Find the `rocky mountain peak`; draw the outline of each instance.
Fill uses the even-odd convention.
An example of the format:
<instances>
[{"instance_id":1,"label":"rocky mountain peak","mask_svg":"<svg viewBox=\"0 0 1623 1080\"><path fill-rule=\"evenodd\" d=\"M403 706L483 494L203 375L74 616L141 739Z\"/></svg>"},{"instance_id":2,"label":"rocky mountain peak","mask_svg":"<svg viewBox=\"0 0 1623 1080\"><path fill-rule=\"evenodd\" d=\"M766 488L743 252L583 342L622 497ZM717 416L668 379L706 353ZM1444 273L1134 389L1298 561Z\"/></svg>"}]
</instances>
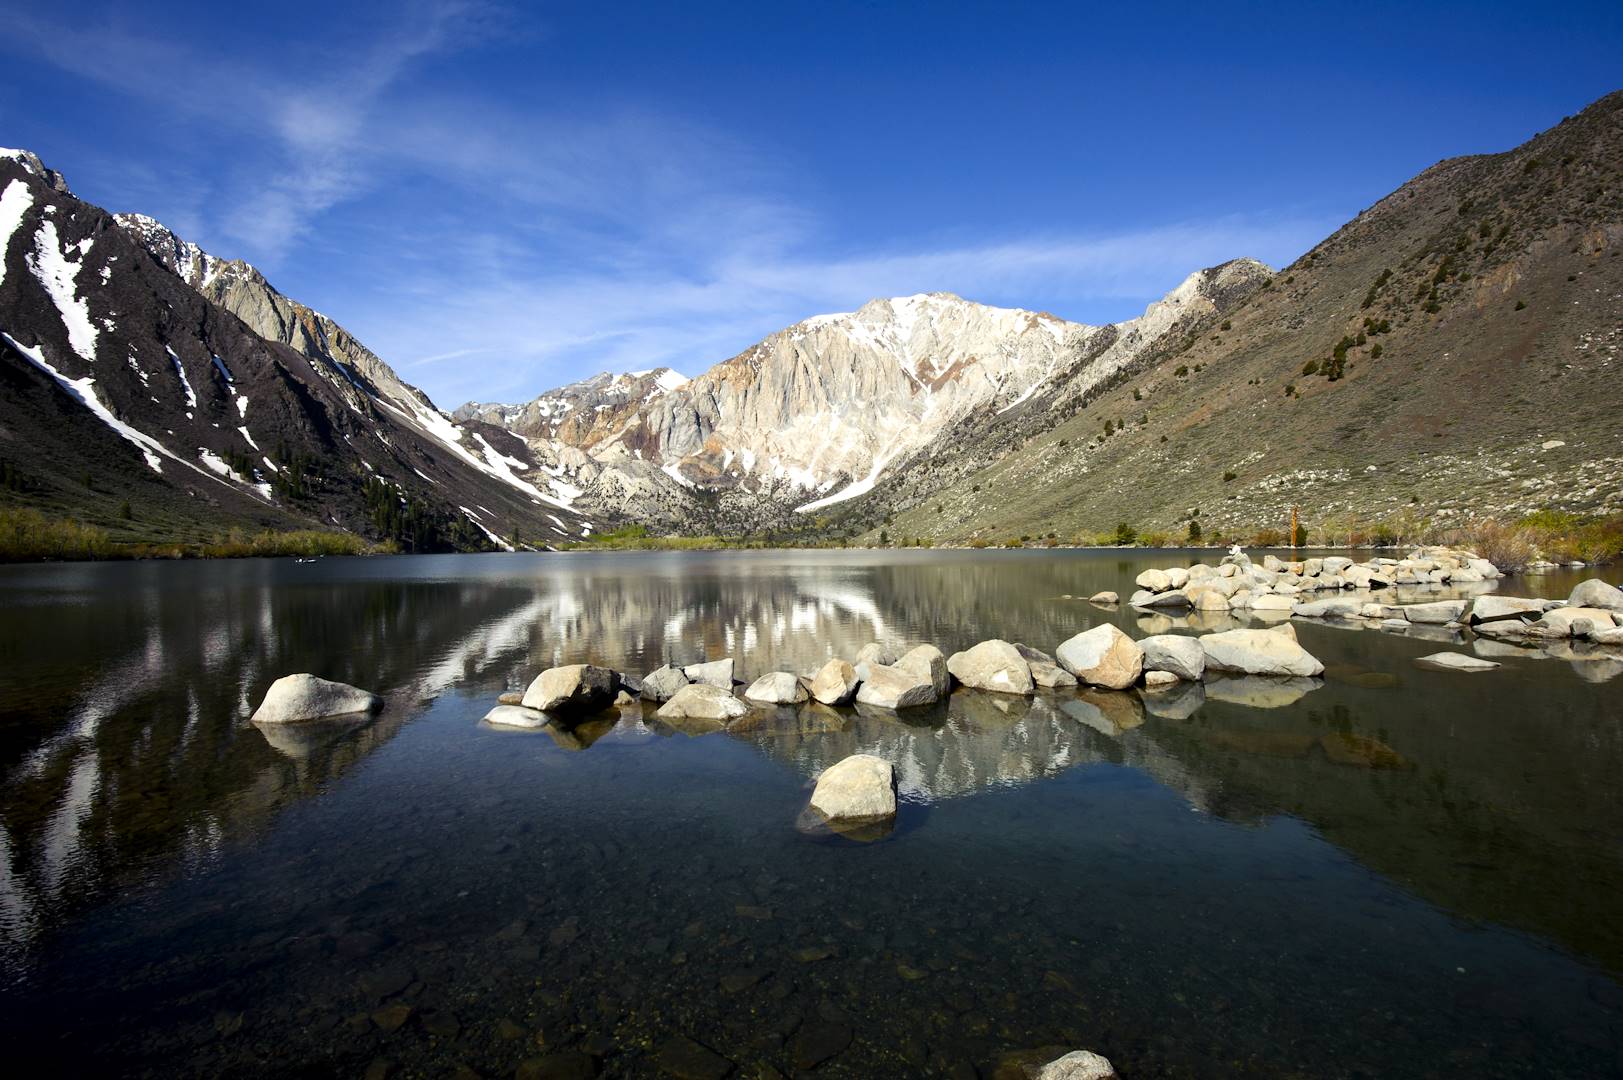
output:
<instances>
[{"instance_id":1,"label":"rocky mountain peak","mask_svg":"<svg viewBox=\"0 0 1623 1080\"><path fill-rule=\"evenodd\" d=\"M19 165L26 173L38 177L46 186L59 193L71 196L72 193L61 174L48 168L34 152L23 149L0 148L0 160L10 160Z\"/></svg>"}]
</instances>

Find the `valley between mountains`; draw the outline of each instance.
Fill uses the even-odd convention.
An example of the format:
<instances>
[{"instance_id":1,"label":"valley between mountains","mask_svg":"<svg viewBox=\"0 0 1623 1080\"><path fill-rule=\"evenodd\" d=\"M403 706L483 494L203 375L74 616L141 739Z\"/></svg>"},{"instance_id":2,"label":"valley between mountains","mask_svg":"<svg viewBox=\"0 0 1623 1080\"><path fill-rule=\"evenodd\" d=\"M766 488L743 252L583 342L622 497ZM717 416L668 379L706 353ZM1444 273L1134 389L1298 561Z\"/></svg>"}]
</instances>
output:
<instances>
[{"instance_id":1,"label":"valley between mountains","mask_svg":"<svg viewBox=\"0 0 1623 1080\"><path fill-rule=\"evenodd\" d=\"M75 197L64 178L26 150L0 151L0 457L3 505L85 522L121 541L200 541L226 530L331 529L420 551L557 547L635 524L657 534L769 537L785 543L902 540L976 544L1016 537L1087 538L1129 522L1139 531L1236 536L1286 526L1293 508L1320 535L1369 526L1514 519L1535 511L1623 512L1620 353L1623 335L1623 91L1504 153L1441 161L1360 214L1289 266L1277 270L1245 257L1199 269L1135 319L1094 327L1048 312L992 307L944 292L872 300L851 312L811 316L688 378L668 368L598 375L518 402L438 407L333 319L279 292L254 266L213 256L142 214L110 214Z\"/></svg>"}]
</instances>

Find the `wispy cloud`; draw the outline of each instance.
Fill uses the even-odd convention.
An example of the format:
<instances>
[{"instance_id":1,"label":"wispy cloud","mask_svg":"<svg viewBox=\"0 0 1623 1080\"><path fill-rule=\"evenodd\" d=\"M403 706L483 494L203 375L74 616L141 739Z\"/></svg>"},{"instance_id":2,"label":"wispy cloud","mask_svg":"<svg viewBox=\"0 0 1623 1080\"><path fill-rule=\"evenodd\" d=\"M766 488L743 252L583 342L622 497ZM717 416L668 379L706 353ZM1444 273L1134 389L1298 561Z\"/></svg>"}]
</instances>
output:
<instances>
[{"instance_id":1,"label":"wispy cloud","mask_svg":"<svg viewBox=\"0 0 1623 1080\"><path fill-rule=\"evenodd\" d=\"M468 398L523 398L595 371L671 365L692 374L784 326L815 313L854 308L869 298L943 289L989 303L1037 307L1086 322L1128 317L1196 269L1245 254L1271 261L1293 258L1336 223L1313 215L1220 218L1094 233L1040 232L1013 238L937 234L934 242L851 241L822 206L814 158L754 145L648 102L518 108L491 95L420 77L437 60L518 32L537 33L498 8L461 2L407 5L391 23L270 60L195 43L119 16L71 24L21 12L9 25L13 46L142 104L143 110L192 135L190 157L168 163L182 191L168 198L198 239L221 255L258 261L279 281L321 281L322 294L287 290L337 318L446 407ZM136 166L137 191L160 190L150 164ZM208 158L227 145L241 156L228 165ZM429 189L393 213L403 190Z\"/></svg>"}]
</instances>

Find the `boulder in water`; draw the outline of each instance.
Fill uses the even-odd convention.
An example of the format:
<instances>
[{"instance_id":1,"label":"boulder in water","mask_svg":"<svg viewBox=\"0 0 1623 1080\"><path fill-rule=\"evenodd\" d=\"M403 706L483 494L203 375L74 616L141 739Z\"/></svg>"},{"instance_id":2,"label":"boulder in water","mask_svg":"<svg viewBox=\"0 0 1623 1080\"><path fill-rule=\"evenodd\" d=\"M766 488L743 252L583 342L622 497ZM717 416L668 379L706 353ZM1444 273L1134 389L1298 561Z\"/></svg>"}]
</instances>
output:
<instances>
[{"instance_id":1,"label":"boulder in water","mask_svg":"<svg viewBox=\"0 0 1623 1080\"><path fill-rule=\"evenodd\" d=\"M1107 623L1075 635L1059 646L1056 652L1058 663L1082 682L1112 689L1125 689L1137 682L1143 669L1144 651L1116 626Z\"/></svg>"},{"instance_id":2,"label":"boulder in water","mask_svg":"<svg viewBox=\"0 0 1623 1080\"><path fill-rule=\"evenodd\" d=\"M872 755L858 754L847 757L824 771L817 780L810 802L811 807L831 821L871 821L895 816L896 810L894 771L890 763ZM874 665L882 670L892 670L883 665Z\"/></svg>"},{"instance_id":3,"label":"boulder in water","mask_svg":"<svg viewBox=\"0 0 1623 1080\"><path fill-rule=\"evenodd\" d=\"M962 685L974 689L1023 695L1032 693L1034 686L1031 676L1030 663L1012 643L998 639L992 639L980 643L965 651L953 654L947 661L948 670Z\"/></svg>"},{"instance_id":4,"label":"boulder in water","mask_svg":"<svg viewBox=\"0 0 1623 1080\"><path fill-rule=\"evenodd\" d=\"M810 689L811 696L820 703L833 706L841 706L849 704L857 693L859 681L852 665L843 659L835 658L826 662L813 678Z\"/></svg>"},{"instance_id":5,"label":"boulder in water","mask_svg":"<svg viewBox=\"0 0 1623 1080\"><path fill-rule=\"evenodd\" d=\"M866 665L866 675L857 692L855 700L859 703L884 709L896 710L932 704L939 699L931 676L876 663Z\"/></svg>"},{"instance_id":6,"label":"boulder in water","mask_svg":"<svg viewBox=\"0 0 1623 1080\"><path fill-rule=\"evenodd\" d=\"M1030 1074L1033 1080L1116 1080L1117 1074L1109 1060L1101 1055L1085 1050L1071 1052L1044 1065Z\"/></svg>"},{"instance_id":7,"label":"boulder in water","mask_svg":"<svg viewBox=\"0 0 1623 1080\"><path fill-rule=\"evenodd\" d=\"M665 719L693 719L726 722L748 715L749 708L729 691L707 683L691 683L682 688L668 701L658 709L656 715Z\"/></svg>"},{"instance_id":8,"label":"boulder in water","mask_svg":"<svg viewBox=\"0 0 1623 1080\"><path fill-rule=\"evenodd\" d=\"M1444 652L1414 659L1415 666L1434 670L1472 672L1478 672L1492 670L1502 666L1497 663L1466 654L1453 652Z\"/></svg>"},{"instance_id":9,"label":"boulder in water","mask_svg":"<svg viewBox=\"0 0 1623 1080\"><path fill-rule=\"evenodd\" d=\"M256 723L288 723L379 711L383 706L383 699L377 695L350 685L324 679L306 673L283 676L274 682L251 719Z\"/></svg>"},{"instance_id":10,"label":"boulder in water","mask_svg":"<svg viewBox=\"0 0 1623 1080\"><path fill-rule=\"evenodd\" d=\"M690 682L705 684L731 692L734 680L734 660L729 657L720 660L686 666L682 671Z\"/></svg>"},{"instance_id":11,"label":"boulder in water","mask_svg":"<svg viewBox=\"0 0 1623 1080\"><path fill-rule=\"evenodd\" d=\"M1236 629L1202 636L1199 640L1206 657L1206 668L1257 675L1322 676L1324 665L1298 644L1293 633L1287 634L1275 630Z\"/></svg>"},{"instance_id":12,"label":"boulder in water","mask_svg":"<svg viewBox=\"0 0 1623 1080\"><path fill-rule=\"evenodd\" d=\"M1146 672L1161 672L1170 673L1176 678L1198 682L1202 677L1205 665L1205 653L1197 638L1188 636L1167 634L1150 636L1140 640L1137 644L1143 652L1143 667Z\"/></svg>"},{"instance_id":13,"label":"boulder in water","mask_svg":"<svg viewBox=\"0 0 1623 1080\"><path fill-rule=\"evenodd\" d=\"M951 676L948 670L946 659L938 648L932 645L924 644L911 649L896 660L893 666L901 670L930 678L937 700L947 697L951 687Z\"/></svg>"},{"instance_id":14,"label":"boulder in water","mask_svg":"<svg viewBox=\"0 0 1623 1080\"><path fill-rule=\"evenodd\" d=\"M797 676L787 672L773 672L762 676L753 682L745 692L745 697L765 704L786 705L798 704L806 701L809 695Z\"/></svg>"},{"instance_id":15,"label":"boulder in water","mask_svg":"<svg viewBox=\"0 0 1623 1080\"><path fill-rule=\"evenodd\" d=\"M533 729L544 727L548 722L547 715L537 710L511 705L499 704L484 715L483 721L489 724L505 727Z\"/></svg>"},{"instance_id":16,"label":"boulder in water","mask_svg":"<svg viewBox=\"0 0 1623 1080\"><path fill-rule=\"evenodd\" d=\"M670 665L666 665L648 674L642 681L641 692L642 698L657 703L663 703L669 700L683 687L688 685L690 681L682 669Z\"/></svg>"},{"instance_id":17,"label":"boulder in water","mask_svg":"<svg viewBox=\"0 0 1623 1080\"><path fill-rule=\"evenodd\" d=\"M1572 607L1596 608L1617 612L1623 612L1623 590L1598 579L1588 579L1574 588L1568 599L1568 605Z\"/></svg>"},{"instance_id":18,"label":"boulder in water","mask_svg":"<svg viewBox=\"0 0 1623 1080\"><path fill-rule=\"evenodd\" d=\"M542 672L528 687L522 701L523 707L562 714L585 714L599 712L610 706L619 687L618 675L612 670L588 664L577 664L551 668Z\"/></svg>"}]
</instances>

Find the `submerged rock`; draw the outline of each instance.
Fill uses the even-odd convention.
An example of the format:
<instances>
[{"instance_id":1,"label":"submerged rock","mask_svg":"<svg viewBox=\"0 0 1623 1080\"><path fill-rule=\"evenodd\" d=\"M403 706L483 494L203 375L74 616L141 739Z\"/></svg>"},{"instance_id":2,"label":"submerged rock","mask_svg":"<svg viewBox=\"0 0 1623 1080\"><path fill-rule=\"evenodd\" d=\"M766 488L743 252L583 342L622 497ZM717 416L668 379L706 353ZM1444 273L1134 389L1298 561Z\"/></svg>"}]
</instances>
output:
<instances>
[{"instance_id":1,"label":"submerged rock","mask_svg":"<svg viewBox=\"0 0 1623 1080\"><path fill-rule=\"evenodd\" d=\"M695 719L725 722L747 715L750 709L728 690L709 684L695 682L683 687L668 701L658 709L656 715L665 719Z\"/></svg>"},{"instance_id":2,"label":"submerged rock","mask_svg":"<svg viewBox=\"0 0 1623 1080\"><path fill-rule=\"evenodd\" d=\"M825 663L812 680L810 691L812 697L823 704L833 706L848 705L856 695L859 683L854 667L844 659L834 658Z\"/></svg>"},{"instance_id":3,"label":"submerged rock","mask_svg":"<svg viewBox=\"0 0 1623 1080\"><path fill-rule=\"evenodd\" d=\"M666 665L646 675L642 682L641 691L642 698L657 703L663 703L669 700L684 686L688 685L690 681L684 671L671 665Z\"/></svg>"},{"instance_id":4,"label":"submerged rock","mask_svg":"<svg viewBox=\"0 0 1623 1080\"><path fill-rule=\"evenodd\" d=\"M997 638L980 643L965 651L954 654L947 662L948 671L964 686L989 691L1024 695L1032 693L1034 687L1029 663L1011 643Z\"/></svg>"},{"instance_id":5,"label":"submerged rock","mask_svg":"<svg viewBox=\"0 0 1623 1080\"><path fill-rule=\"evenodd\" d=\"M545 726L548 721L547 716L539 710L504 704L493 708L483 716L483 721L490 724L506 727L535 729Z\"/></svg>"},{"instance_id":6,"label":"submerged rock","mask_svg":"<svg viewBox=\"0 0 1623 1080\"><path fill-rule=\"evenodd\" d=\"M762 676L749 686L745 693L746 698L769 704L787 705L798 704L807 700L809 696L805 688L796 676L788 672L773 672Z\"/></svg>"},{"instance_id":7,"label":"submerged rock","mask_svg":"<svg viewBox=\"0 0 1623 1080\"><path fill-rule=\"evenodd\" d=\"M1144 651L1116 626L1107 623L1078 634L1061 644L1056 651L1059 664L1082 682L1112 689L1125 689L1137 682L1143 668Z\"/></svg>"},{"instance_id":8,"label":"submerged rock","mask_svg":"<svg viewBox=\"0 0 1623 1080\"><path fill-rule=\"evenodd\" d=\"M1320 676L1325 666L1296 642L1294 632L1287 634L1275 629L1261 630L1237 629L1202 636L1199 640L1204 651L1208 668L1257 675Z\"/></svg>"},{"instance_id":9,"label":"submerged rock","mask_svg":"<svg viewBox=\"0 0 1623 1080\"><path fill-rule=\"evenodd\" d=\"M1109 1060L1101 1055L1085 1050L1078 1049L1046 1064L1029 1074L1033 1080L1116 1080L1117 1074Z\"/></svg>"},{"instance_id":10,"label":"submerged rock","mask_svg":"<svg viewBox=\"0 0 1623 1080\"><path fill-rule=\"evenodd\" d=\"M564 714L584 714L602 711L612 703L619 688L618 676L612 670L588 664L576 664L547 669L537 676L526 691L522 703L523 707Z\"/></svg>"},{"instance_id":11,"label":"submerged rock","mask_svg":"<svg viewBox=\"0 0 1623 1080\"><path fill-rule=\"evenodd\" d=\"M1442 652L1414 659L1415 666L1436 670L1471 672L1487 671L1501 667L1498 663L1461 653L1449 652Z\"/></svg>"},{"instance_id":12,"label":"submerged rock","mask_svg":"<svg viewBox=\"0 0 1623 1080\"><path fill-rule=\"evenodd\" d=\"M380 696L353 686L320 678L307 673L279 677L271 686L262 702L251 718L254 723L288 723L379 711L384 703Z\"/></svg>"},{"instance_id":13,"label":"submerged rock","mask_svg":"<svg viewBox=\"0 0 1623 1080\"><path fill-rule=\"evenodd\" d=\"M846 758L827 769L819 776L809 804L828 819L834 821L867 821L894 816L896 809L894 771L889 763L873 755L857 754Z\"/></svg>"},{"instance_id":14,"label":"submerged rock","mask_svg":"<svg viewBox=\"0 0 1623 1080\"><path fill-rule=\"evenodd\" d=\"M507 691L498 695L497 701L499 705L516 706L522 704L523 691Z\"/></svg>"}]
</instances>

